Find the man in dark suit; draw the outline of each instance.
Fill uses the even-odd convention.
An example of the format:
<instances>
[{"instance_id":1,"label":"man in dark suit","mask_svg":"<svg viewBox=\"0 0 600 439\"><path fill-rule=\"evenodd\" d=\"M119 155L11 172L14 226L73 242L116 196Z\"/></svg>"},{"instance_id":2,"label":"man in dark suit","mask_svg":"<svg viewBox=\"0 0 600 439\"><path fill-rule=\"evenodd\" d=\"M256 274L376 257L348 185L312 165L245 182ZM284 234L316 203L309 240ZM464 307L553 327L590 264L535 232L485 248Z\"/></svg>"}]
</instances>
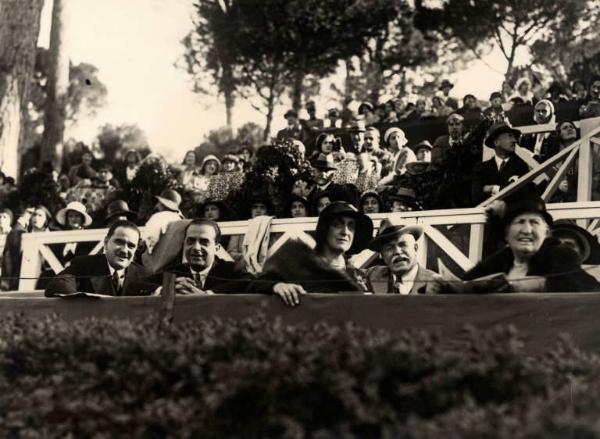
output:
<instances>
[{"instance_id":1,"label":"man in dark suit","mask_svg":"<svg viewBox=\"0 0 600 439\"><path fill-rule=\"evenodd\" d=\"M165 272L176 274L175 289L176 294L198 294L207 295L217 293L245 293L248 282L254 278L248 273L237 267L234 262L220 260L215 256L220 247L221 230L216 222L204 218L191 221L185 229L181 259L167 266L163 272L156 274L147 280L157 287L162 284L162 277Z\"/></svg>"},{"instance_id":2,"label":"man in dark suit","mask_svg":"<svg viewBox=\"0 0 600 439\"><path fill-rule=\"evenodd\" d=\"M146 284L141 281L150 274L145 268L137 264L133 260L140 238L140 231L135 224L127 220L119 220L112 224L104 240L104 254L91 255L75 257L71 262L70 266L57 275L48 285L45 290L45 295L49 297L72 294L83 292L114 296L135 295L147 295L155 290L155 286Z\"/></svg>"},{"instance_id":3,"label":"man in dark suit","mask_svg":"<svg viewBox=\"0 0 600 439\"><path fill-rule=\"evenodd\" d=\"M287 122L287 127L283 129L278 131L276 138L282 141L289 138L294 139L301 140L302 134L302 127L298 121L298 114L293 110L288 110L284 116Z\"/></svg>"},{"instance_id":4,"label":"man in dark suit","mask_svg":"<svg viewBox=\"0 0 600 439\"><path fill-rule=\"evenodd\" d=\"M486 146L494 149L494 157L477 165L474 170L471 188L471 193L473 201L477 204L496 194L503 188L507 186L528 172L529 168L527 164L515 154L515 149L517 144L517 140L522 133L518 130L513 128L503 123L491 126L488 136L485 141Z\"/></svg>"},{"instance_id":5,"label":"man in dark suit","mask_svg":"<svg viewBox=\"0 0 600 439\"><path fill-rule=\"evenodd\" d=\"M381 224L378 235L370 241L369 248L374 251L379 252L386 266L378 265L367 269L367 289L375 294L399 294L403 295L426 294L434 294L438 292L438 285L436 281L442 278L436 273L421 266L417 260L417 256L419 248L417 242L422 235L423 231L422 227L416 225L412 226L394 224L386 218Z\"/></svg>"},{"instance_id":6,"label":"man in dark suit","mask_svg":"<svg viewBox=\"0 0 600 439\"><path fill-rule=\"evenodd\" d=\"M321 153L312 163L315 175L315 180L316 184L308 195L308 200L312 208L315 209L315 204L320 195L325 192L331 196L330 201L345 201L357 206L360 195L355 185L351 184L337 184L332 181L334 173L337 168L332 154L325 154Z\"/></svg>"}]
</instances>

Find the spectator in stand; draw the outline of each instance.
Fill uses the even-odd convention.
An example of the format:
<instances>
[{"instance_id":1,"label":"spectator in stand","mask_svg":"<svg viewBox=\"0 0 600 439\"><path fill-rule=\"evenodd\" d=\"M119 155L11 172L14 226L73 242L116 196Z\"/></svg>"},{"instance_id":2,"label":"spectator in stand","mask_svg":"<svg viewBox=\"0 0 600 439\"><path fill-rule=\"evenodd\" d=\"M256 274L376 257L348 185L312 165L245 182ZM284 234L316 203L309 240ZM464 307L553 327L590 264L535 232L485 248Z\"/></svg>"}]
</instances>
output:
<instances>
[{"instance_id":1,"label":"spectator in stand","mask_svg":"<svg viewBox=\"0 0 600 439\"><path fill-rule=\"evenodd\" d=\"M520 77L517 81L515 86L516 92L508 99L511 100L516 97L521 98L524 104L533 105L533 98L532 85L530 79L526 77Z\"/></svg>"},{"instance_id":2,"label":"spectator in stand","mask_svg":"<svg viewBox=\"0 0 600 439\"><path fill-rule=\"evenodd\" d=\"M308 217L310 212L310 208L309 203L307 199L301 196L296 195L292 195L289 207L287 210L289 217L292 218Z\"/></svg>"},{"instance_id":3,"label":"spectator in stand","mask_svg":"<svg viewBox=\"0 0 600 439\"><path fill-rule=\"evenodd\" d=\"M590 84L587 102L580 107L579 113L582 118L600 117L600 76L594 76L591 81Z\"/></svg>"},{"instance_id":4,"label":"spectator in stand","mask_svg":"<svg viewBox=\"0 0 600 439\"><path fill-rule=\"evenodd\" d=\"M315 140L315 149L311 156L311 160L316 159L319 155L324 154L332 154L333 156L334 162L338 163L343 160L346 156L346 152L341 144L341 139L336 137L330 133L320 133Z\"/></svg>"},{"instance_id":5,"label":"spectator in stand","mask_svg":"<svg viewBox=\"0 0 600 439\"><path fill-rule=\"evenodd\" d=\"M222 201L215 199L207 199L199 209L199 217L208 219L215 222L228 221L233 220L234 216L230 208ZM222 236L220 242L223 247L227 249L232 235L227 236Z\"/></svg>"},{"instance_id":6,"label":"spectator in stand","mask_svg":"<svg viewBox=\"0 0 600 439\"><path fill-rule=\"evenodd\" d=\"M316 248L312 249L302 242L289 240L272 256L266 261L261 277L249 286L249 291L277 294L288 306L297 306L300 302L300 296L312 292L323 292L336 293L346 291L366 291L363 272L352 266L348 257L365 249L372 237L373 225L369 217L361 213L353 206L344 202L336 202L329 205L319 216L315 234Z\"/></svg>"},{"instance_id":7,"label":"spectator in stand","mask_svg":"<svg viewBox=\"0 0 600 439\"><path fill-rule=\"evenodd\" d=\"M412 188L402 187L396 187L387 197L390 208L390 212L394 213L397 212L406 212L423 210L416 197L416 193Z\"/></svg>"},{"instance_id":8,"label":"spectator in stand","mask_svg":"<svg viewBox=\"0 0 600 439\"><path fill-rule=\"evenodd\" d=\"M472 196L472 200L478 204L490 197L497 194L501 189L507 186L529 171L527 164L515 154L515 149L517 145L517 141L521 134L519 130L513 128L505 124L496 124L490 130L488 136L485 141L485 145L494 149L494 157L477 165L474 170L471 188Z\"/></svg>"},{"instance_id":9,"label":"spectator in stand","mask_svg":"<svg viewBox=\"0 0 600 439\"><path fill-rule=\"evenodd\" d=\"M326 207L332 203L332 196L329 192L325 191L320 193L316 196L315 201L312 207L313 216L318 216Z\"/></svg>"},{"instance_id":10,"label":"spectator in stand","mask_svg":"<svg viewBox=\"0 0 600 439\"><path fill-rule=\"evenodd\" d=\"M385 117L384 119L379 121L387 124L397 123L399 121L400 115L396 114L394 103L392 99L389 100L388 100L384 103L385 113Z\"/></svg>"},{"instance_id":11,"label":"spectator in stand","mask_svg":"<svg viewBox=\"0 0 600 439\"><path fill-rule=\"evenodd\" d=\"M4 207L0 207L0 235L5 235L9 233L12 227L13 218L13 214L11 209Z\"/></svg>"},{"instance_id":12,"label":"spectator in stand","mask_svg":"<svg viewBox=\"0 0 600 439\"><path fill-rule=\"evenodd\" d=\"M432 97L432 103L430 115L434 117L446 117L453 112L453 109L445 104L442 94L437 94Z\"/></svg>"},{"instance_id":13,"label":"spectator in stand","mask_svg":"<svg viewBox=\"0 0 600 439\"><path fill-rule=\"evenodd\" d=\"M123 159L123 163L121 167L116 170L115 174L121 185L125 185L131 183L135 177L141 161L141 156L139 152L135 149L128 149L125 153Z\"/></svg>"},{"instance_id":14,"label":"spectator in stand","mask_svg":"<svg viewBox=\"0 0 600 439\"><path fill-rule=\"evenodd\" d=\"M276 136L277 140L284 140L288 138L291 138L300 140L302 135L302 127L298 120L298 115L296 111L292 110L288 110L284 116L287 122L287 127L279 131Z\"/></svg>"},{"instance_id":15,"label":"spectator in stand","mask_svg":"<svg viewBox=\"0 0 600 439\"><path fill-rule=\"evenodd\" d=\"M463 99L463 106L457 110L457 113L467 118L479 118L481 114L481 108L477 104L477 98L471 94L466 94Z\"/></svg>"},{"instance_id":16,"label":"spectator in stand","mask_svg":"<svg viewBox=\"0 0 600 439\"><path fill-rule=\"evenodd\" d=\"M330 110L329 108L327 115L327 119L325 125L326 128L340 128L341 126L341 122L340 115L339 111L335 108L331 108Z\"/></svg>"},{"instance_id":17,"label":"spectator in stand","mask_svg":"<svg viewBox=\"0 0 600 439\"><path fill-rule=\"evenodd\" d=\"M503 81L502 86L501 94L502 96L503 107L505 111L508 111L511 107L510 100L513 96L515 93L514 89L511 84L507 81Z\"/></svg>"},{"instance_id":18,"label":"spectator in stand","mask_svg":"<svg viewBox=\"0 0 600 439\"><path fill-rule=\"evenodd\" d=\"M67 195L70 188L70 182L69 177L65 174L61 174L58 179L59 193L59 195L63 200L67 198Z\"/></svg>"},{"instance_id":19,"label":"spectator in stand","mask_svg":"<svg viewBox=\"0 0 600 439\"><path fill-rule=\"evenodd\" d=\"M303 131L301 137L302 142L307 144L312 141L317 133L324 128L324 123L323 119L317 118L316 115L316 106L315 101L311 100L306 102L306 106L305 107L309 117L308 119L301 119L300 122Z\"/></svg>"},{"instance_id":20,"label":"spectator in stand","mask_svg":"<svg viewBox=\"0 0 600 439\"><path fill-rule=\"evenodd\" d=\"M378 265L367 269L367 289L375 294L399 294L404 295L427 294L435 294L438 290L435 280L441 278L438 274L421 266L418 262L419 240L423 233L422 227L417 225L407 225L393 224L389 219L385 219L380 226L378 235L370 242L369 247L372 251L379 253L385 265Z\"/></svg>"},{"instance_id":21,"label":"spectator in stand","mask_svg":"<svg viewBox=\"0 0 600 439\"><path fill-rule=\"evenodd\" d=\"M333 181L339 184L351 184L355 186L359 171L358 157L363 153L364 147L364 136L366 129L363 120L354 120L347 128L350 140L350 145L344 159L337 163L337 169L332 178ZM358 193L355 201L354 199L354 203L358 201Z\"/></svg>"},{"instance_id":22,"label":"spectator in stand","mask_svg":"<svg viewBox=\"0 0 600 439\"><path fill-rule=\"evenodd\" d=\"M507 246L482 261L464 275L463 280L472 280L498 273L504 273L504 276L492 283L486 282L479 292L577 292L600 291L600 284L589 274L582 270L579 256L573 249L550 236L550 228L553 223L553 218L547 211L544 202L538 198L520 198L507 203L500 215L497 233L503 237Z\"/></svg>"},{"instance_id":23,"label":"spectator in stand","mask_svg":"<svg viewBox=\"0 0 600 439\"><path fill-rule=\"evenodd\" d=\"M22 250L21 246L22 234L28 232L30 221L35 209L31 206L27 206L21 212L10 232L7 234L5 245L3 252L1 276L2 276L1 284L2 290L7 291L15 290L18 288L20 271Z\"/></svg>"},{"instance_id":24,"label":"spectator in stand","mask_svg":"<svg viewBox=\"0 0 600 439\"><path fill-rule=\"evenodd\" d=\"M550 100L554 104L564 103L569 102L569 98L566 91L564 87L561 83L557 81L553 81L549 87L546 94L546 98Z\"/></svg>"},{"instance_id":25,"label":"spectator in stand","mask_svg":"<svg viewBox=\"0 0 600 439\"><path fill-rule=\"evenodd\" d=\"M304 177L297 177L293 184L292 191L292 195L300 196L308 199L308 198L313 190L314 186L314 182Z\"/></svg>"},{"instance_id":26,"label":"spectator in stand","mask_svg":"<svg viewBox=\"0 0 600 439\"><path fill-rule=\"evenodd\" d=\"M377 159L380 175L383 169L391 169L392 165L391 161L392 159L392 154L388 151L380 147L380 135L379 130L375 127L367 127L364 136L364 151L368 153L371 157L375 157Z\"/></svg>"},{"instance_id":27,"label":"spectator in stand","mask_svg":"<svg viewBox=\"0 0 600 439\"><path fill-rule=\"evenodd\" d=\"M145 224L144 232L142 237L146 244L149 254L151 254L156 244L159 240L162 234L166 232L168 225L173 222L183 219L184 217L180 210L180 205L182 200L181 196L176 190L166 188L159 196L155 196L157 202L152 215Z\"/></svg>"},{"instance_id":28,"label":"spectator in stand","mask_svg":"<svg viewBox=\"0 0 600 439\"><path fill-rule=\"evenodd\" d=\"M414 148L417 163L418 162L425 162L427 163L431 162L431 156L433 148L431 144L428 140L424 140L416 145Z\"/></svg>"},{"instance_id":29,"label":"spectator in stand","mask_svg":"<svg viewBox=\"0 0 600 439\"><path fill-rule=\"evenodd\" d=\"M105 219L106 223L106 227L110 227L114 222L122 220L127 220L135 222L137 215L136 213L130 210L127 202L123 200L118 199L113 201L108 205L107 209L107 213Z\"/></svg>"},{"instance_id":30,"label":"spectator in stand","mask_svg":"<svg viewBox=\"0 0 600 439\"><path fill-rule=\"evenodd\" d=\"M384 135L384 141L392 156L390 161L391 167L381 172L388 175L377 184L384 185L393 179L396 174L400 175L406 172L406 164L412 162L416 161L416 157L413 151L407 146L408 141L403 130L397 127L394 127L387 129Z\"/></svg>"},{"instance_id":31,"label":"spectator in stand","mask_svg":"<svg viewBox=\"0 0 600 439\"><path fill-rule=\"evenodd\" d=\"M245 176L243 172L239 171L237 166L240 159L238 156L231 154L225 154L222 159L222 169L219 174L209 177L208 194L209 198L225 199L232 193L242 188L245 180ZM204 200L206 196L204 192L200 192L198 198L200 202ZM300 141L296 141L299 143L303 146Z\"/></svg>"},{"instance_id":32,"label":"spectator in stand","mask_svg":"<svg viewBox=\"0 0 600 439\"><path fill-rule=\"evenodd\" d=\"M93 186L106 189L107 193L112 192L120 188L119 182L113 177L112 168L111 164L103 163L98 168L98 174L97 178L93 182Z\"/></svg>"},{"instance_id":33,"label":"spectator in stand","mask_svg":"<svg viewBox=\"0 0 600 439\"><path fill-rule=\"evenodd\" d=\"M81 202L74 201L67 204L67 206L59 210L56 215L56 221L64 230L75 231L83 230L91 225L93 221L86 208ZM87 255L94 247L96 243L90 242L67 242L69 243L50 244L49 247L64 267L76 256Z\"/></svg>"},{"instance_id":34,"label":"spectator in stand","mask_svg":"<svg viewBox=\"0 0 600 439\"><path fill-rule=\"evenodd\" d=\"M377 123L379 120L374 110L373 105L367 102L364 102L359 105L358 110L358 115L363 117L366 125L371 125Z\"/></svg>"},{"instance_id":35,"label":"spectator in stand","mask_svg":"<svg viewBox=\"0 0 600 439\"><path fill-rule=\"evenodd\" d=\"M428 115L427 108L427 103L425 99L419 98L421 99L417 99L416 103L412 110L408 111L403 115L402 119L415 119L424 117Z\"/></svg>"},{"instance_id":36,"label":"spectator in stand","mask_svg":"<svg viewBox=\"0 0 600 439\"><path fill-rule=\"evenodd\" d=\"M574 221L568 220L558 220L553 223L551 227L550 233L552 237L558 239L561 243L570 247L578 254L580 262L583 264L596 265L600 264L600 244L597 238L592 235L589 231L577 225Z\"/></svg>"},{"instance_id":37,"label":"spectator in stand","mask_svg":"<svg viewBox=\"0 0 600 439\"><path fill-rule=\"evenodd\" d=\"M30 220L29 229L30 232L40 232L49 231L50 223L52 219L52 216L46 207L42 205L38 205L34 207L34 210Z\"/></svg>"},{"instance_id":38,"label":"spectator in stand","mask_svg":"<svg viewBox=\"0 0 600 439\"><path fill-rule=\"evenodd\" d=\"M384 212L384 208L382 199L380 195L375 191L365 191L361 196L359 203L359 209L361 213L368 214L372 214Z\"/></svg>"},{"instance_id":39,"label":"spectator in stand","mask_svg":"<svg viewBox=\"0 0 600 439\"><path fill-rule=\"evenodd\" d=\"M548 143L548 149L542 149L542 154L541 161L544 161L566 148L579 139L579 133L573 121L566 120L557 124L556 131ZM556 193L551 197L550 202L555 203L576 201L577 197L577 177L578 161L575 161L568 169L557 189ZM558 171L560 163L554 166L554 170Z\"/></svg>"},{"instance_id":40,"label":"spectator in stand","mask_svg":"<svg viewBox=\"0 0 600 439\"><path fill-rule=\"evenodd\" d=\"M381 171L381 165L378 159L367 152L360 153L357 161L358 165L358 173L355 181L355 185L360 193L361 193L367 190L375 190L380 179Z\"/></svg>"},{"instance_id":41,"label":"spectator in stand","mask_svg":"<svg viewBox=\"0 0 600 439\"><path fill-rule=\"evenodd\" d=\"M504 110L504 105L502 93L498 92L493 92L490 96L490 106L483 111L483 116L491 120L494 124L499 123L508 123L508 119Z\"/></svg>"},{"instance_id":42,"label":"spectator in stand","mask_svg":"<svg viewBox=\"0 0 600 439\"><path fill-rule=\"evenodd\" d=\"M84 150L82 153L81 160L80 164L72 166L69 170L68 175L72 187L79 183L83 179L92 179L97 178L97 171L92 167L93 157L92 152L88 150Z\"/></svg>"},{"instance_id":43,"label":"spectator in stand","mask_svg":"<svg viewBox=\"0 0 600 439\"><path fill-rule=\"evenodd\" d=\"M182 186L188 190L193 190L195 187L195 181L200 175L200 171L197 165L197 158L196 154L194 150L188 150L185 155L182 163L183 169L179 177L179 182Z\"/></svg>"},{"instance_id":44,"label":"spectator in stand","mask_svg":"<svg viewBox=\"0 0 600 439\"><path fill-rule=\"evenodd\" d=\"M541 151L547 151L549 148L549 144L552 139L551 132L541 132L539 133L523 135L520 141L520 145L533 153L533 156L536 160L541 162L543 157L547 155ZM544 99L539 101L538 101L534 107L534 120L538 125L555 124L555 119L554 106L551 101Z\"/></svg>"},{"instance_id":45,"label":"spectator in stand","mask_svg":"<svg viewBox=\"0 0 600 439\"><path fill-rule=\"evenodd\" d=\"M449 107L456 111L458 108L458 101L450 96L450 91L455 85L445 78L438 89L442 91L442 99L444 99L444 104Z\"/></svg>"},{"instance_id":46,"label":"spectator in stand","mask_svg":"<svg viewBox=\"0 0 600 439\"><path fill-rule=\"evenodd\" d=\"M572 96L571 100L577 103L581 106L587 102L588 94L587 88L585 83L581 80L577 80L572 83L571 89L572 91Z\"/></svg>"},{"instance_id":47,"label":"spectator in stand","mask_svg":"<svg viewBox=\"0 0 600 439\"><path fill-rule=\"evenodd\" d=\"M449 134L438 137L434 142L432 153L432 162L437 166L441 166L446 160L450 151L454 148L458 148L462 146L463 142L464 117L457 113L452 113L446 120Z\"/></svg>"}]
</instances>

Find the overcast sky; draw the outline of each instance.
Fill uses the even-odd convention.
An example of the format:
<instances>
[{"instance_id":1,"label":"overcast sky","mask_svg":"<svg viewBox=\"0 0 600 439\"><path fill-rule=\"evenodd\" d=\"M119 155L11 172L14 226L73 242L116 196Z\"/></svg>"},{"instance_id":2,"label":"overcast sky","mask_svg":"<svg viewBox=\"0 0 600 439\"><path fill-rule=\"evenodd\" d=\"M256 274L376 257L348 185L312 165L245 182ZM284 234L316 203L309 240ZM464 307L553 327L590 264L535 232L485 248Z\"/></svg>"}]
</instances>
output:
<instances>
[{"instance_id":1,"label":"overcast sky","mask_svg":"<svg viewBox=\"0 0 600 439\"><path fill-rule=\"evenodd\" d=\"M203 97L193 93L186 73L173 65L182 53L181 40L191 28L192 0L70 0L69 39L71 59L74 63L87 62L99 68L99 77L108 89L108 104L94 120L87 120L69 134L88 143L95 137L99 126L105 123L136 123L145 131L153 149L173 159L179 159L189 149L199 144L208 131L225 124L223 102L215 97ZM461 97L469 91L484 100L501 84L502 76L482 63L475 63L470 69L452 77L456 84L454 94ZM264 118L240 100L234 111L234 122L238 126L247 121L254 121L264 125ZM52 0L46 0L39 45L47 46ZM274 121L274 133L285 124L282 115L286 108L279 108ZM502 71L505 65L493 54L487 61L496 71ZM321 102L321 111L325 111L326 99Z\"/></svg>"}]
</instances>

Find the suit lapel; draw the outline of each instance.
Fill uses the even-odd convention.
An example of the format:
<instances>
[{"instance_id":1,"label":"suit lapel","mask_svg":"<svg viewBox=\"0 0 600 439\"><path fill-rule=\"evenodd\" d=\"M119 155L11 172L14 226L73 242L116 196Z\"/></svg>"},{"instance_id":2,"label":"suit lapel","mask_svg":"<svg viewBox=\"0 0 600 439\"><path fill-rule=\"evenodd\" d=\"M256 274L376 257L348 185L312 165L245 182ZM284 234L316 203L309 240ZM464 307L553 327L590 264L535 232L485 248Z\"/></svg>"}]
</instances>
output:
<instances>
[{"instance_id":1,"label":"suit lapel","mask_svg":"<svg viewBox=\"0 0 600 439\"><path fill-rule=\"evenodd\" d=\"M412 287L409 293L409 294L413 295L414 294L420 294L420 289L424 287L426 287L427 281L427 279L425 275L425 272L419 264L417 274Z\"/></svg>"},{"instance_id":2,"label":"suit lapel","mask_svg":"<svg viewBox=\"0 0 600 439\"><path fill-rule=\"evenodd\" d=\"M104 255L99 255L97 262L99 269L97 274L92 276L90 280L93 288L93 293L116 295L116 293L113 287L109 269L108 264Z\"/></svg>"}]
</instances>

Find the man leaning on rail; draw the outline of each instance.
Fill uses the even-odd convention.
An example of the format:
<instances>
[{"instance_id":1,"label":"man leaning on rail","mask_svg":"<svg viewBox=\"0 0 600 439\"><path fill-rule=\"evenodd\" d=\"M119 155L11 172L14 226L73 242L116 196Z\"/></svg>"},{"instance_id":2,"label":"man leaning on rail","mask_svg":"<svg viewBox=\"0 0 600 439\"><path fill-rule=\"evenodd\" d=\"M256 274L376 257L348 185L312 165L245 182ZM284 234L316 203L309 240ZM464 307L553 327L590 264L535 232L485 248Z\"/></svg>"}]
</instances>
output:
<instances>
[{"instance_id":1,"label":"man leaning on rail","mask_svg":"<svg viewBox=\"0 0 600 439\"><path fill-rule=\"evenodd\" d=\"M70 266L57 275L46 287L44 294L48 297L78 294L79 292L99 294L113 296L125 296L148 295L156 288L152 285L143 283L143 279L150 274L147 270L133 261L134 256L140 239L140 232L138 228L133 222L126 220L119 220L112 224L104 240L104 254L89 255L76 257L72 259Z\"/></svg>"}]
</instances>

